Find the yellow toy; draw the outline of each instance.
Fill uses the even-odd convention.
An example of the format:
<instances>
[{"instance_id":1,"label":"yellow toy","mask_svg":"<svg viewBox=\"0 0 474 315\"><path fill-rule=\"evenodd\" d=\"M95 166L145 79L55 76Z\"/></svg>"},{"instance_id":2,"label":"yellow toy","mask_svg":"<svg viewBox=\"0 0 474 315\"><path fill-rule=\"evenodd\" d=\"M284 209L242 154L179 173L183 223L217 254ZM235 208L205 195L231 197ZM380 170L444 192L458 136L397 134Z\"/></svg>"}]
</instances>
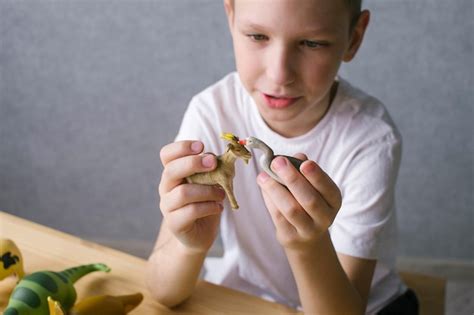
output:
<instances>
[{"instance_id":1,"label":"yellow toy","mask_svg":"<svg viewBox=\"0 0 474 315\"><path fill-rule=\"evenodd\" d=\"M217 156L217 165L215 169L209 172L197 173L187 177L187 182L192 183L210 185L220 185L224 190L230 202L232 209L238 209L239 207L233 192L233 179L235 175L235 162L237 158L241 158L247 164L252 155L243 145L239 143L239 138L230 133L223 133L221 138L230 142L227 146L227 150L224 154Z\"/></svg>"},{"instance_id":2,"label":"yellow toy","mask_svg":"<svg viewBox=\"0 0 474 315\"><path fill-rule=\"evenodd\" d=\"M12 275L16 275L19 282L23 277L24 275L23 260L22 256L17 246L12 240L4 238L0 238L0 281Z\"/></svg>"},{"instance_id":3,"label":"yellow toy","mask_svg":"<svg viewBox=\"0 0 474 315\"><path fill-rule=\"evenodd\" d=\"M77 304L70 310L69 315L93 315L97 314L106 315L124 315L128 313L139 305L143 299L143 295L140 293L130 295L114 296L107 295L95 296L87 298L83 300Z\"/></svg>"},{"instance_id":4,"label":"yellow toy","mask_svg":"<svg viewBox=\"0 0 474 315\"><path fill-rule=\"evenodd\" d=\"M65 315L60 305L60 303L54 300L53 300L49 295L47 299L49 308L50 315Z\"/></svg>"},{"instance_id":5,"label":"yellow toy","mask_svg":"<svg viewBox=\"0 0 474 315\"><path fill-rule=\"evenodd\" d=\"M86 298L74 306L68 313L68 315L124 315L128 313L139 305L143 299L143 295L140 293L129 295L117 296L103 295ZM49 296L48 300L50 315L66 315L57 301L55 301Z\"/></svg>"}]
</instances>

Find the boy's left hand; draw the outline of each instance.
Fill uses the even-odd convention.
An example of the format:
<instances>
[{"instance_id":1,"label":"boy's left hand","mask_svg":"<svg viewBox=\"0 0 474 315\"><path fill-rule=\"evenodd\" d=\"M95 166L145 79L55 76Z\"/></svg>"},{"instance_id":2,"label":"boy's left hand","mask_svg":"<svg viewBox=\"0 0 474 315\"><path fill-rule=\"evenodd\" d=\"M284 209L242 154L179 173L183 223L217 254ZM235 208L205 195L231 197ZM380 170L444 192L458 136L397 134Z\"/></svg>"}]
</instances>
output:
<instances>
[{"instance_id":1,"label":"boy's left hand","mask_svg":"<svg viewBox=\"0 0 474 315\"><path fill-rule=\"evenodd\" d=\"M300 167L300 172L284 157L278 157L273 160L271 165L272 169L285 183L286 187L274 180L267 174L263 172L257 177L257 181L262 191L263 197L276 228L278 241L285 249L304 249L316 243L332 224L341 205L342 201L341 194L337 186L331 179L314 161L308 160L304 154L299 154L294 157L306 160Z\"/></svg>"}]
</instances>

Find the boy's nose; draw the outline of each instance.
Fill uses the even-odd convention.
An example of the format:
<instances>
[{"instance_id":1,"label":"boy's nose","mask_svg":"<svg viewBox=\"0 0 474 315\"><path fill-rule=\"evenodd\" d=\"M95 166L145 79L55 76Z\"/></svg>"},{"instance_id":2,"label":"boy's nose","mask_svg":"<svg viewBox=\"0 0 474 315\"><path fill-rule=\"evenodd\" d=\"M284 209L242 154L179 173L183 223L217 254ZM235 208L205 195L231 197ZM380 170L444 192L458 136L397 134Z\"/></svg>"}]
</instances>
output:
<instances>
[{"instance_id":1,"label":"boy's nose","mask_svg":"<svg viewBox=\"0 0 474 315\"><path fill-rule=\"evenodd\" d=\"M270 52L267 57L267 67L266 72L269 79L276 85L281 86L285 86L290 84L295 81L295 74L293 70L292 64L294 60L292 60L291 52L287 48L279 46L281 47L274 47Z\"/></svg>"}]
</instances>

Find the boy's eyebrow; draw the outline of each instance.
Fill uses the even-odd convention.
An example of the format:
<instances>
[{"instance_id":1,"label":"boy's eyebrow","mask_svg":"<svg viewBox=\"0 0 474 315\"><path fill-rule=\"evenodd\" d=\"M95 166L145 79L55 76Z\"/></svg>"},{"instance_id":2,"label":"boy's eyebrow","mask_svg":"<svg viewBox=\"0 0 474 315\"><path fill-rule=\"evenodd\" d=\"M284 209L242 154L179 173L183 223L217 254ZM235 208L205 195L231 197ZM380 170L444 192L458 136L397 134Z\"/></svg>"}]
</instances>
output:
<instances>
[{"instance_id":1,"label":"boy's eyebrow","mask_svg":"<svg viewBox=\"0 0 474 315\"><path fill-rule=\"evenodd\" d=\"M244 26L250 28L262 30L266 30L267 28L265 26L257 24L253 22L244 20L238 20L238 24L242 26Z\"/></svg>"},{"instance_id":2,"label":"boy's eyebrow","mask_svg":"<svg viewBox=\"0 0 474 315\"><path fill-rule=\"evenodd\" d=\"M332 29L328 27L308 27L299 32L303 35L321 34L325 34L330 33L336 31L335 29ZM268 29L266 26L249 21L245 20L242 20L238 21L239 26L240 25L247 28L255 29L263 31L268 31Z\"/></svg>"}]
</instances>

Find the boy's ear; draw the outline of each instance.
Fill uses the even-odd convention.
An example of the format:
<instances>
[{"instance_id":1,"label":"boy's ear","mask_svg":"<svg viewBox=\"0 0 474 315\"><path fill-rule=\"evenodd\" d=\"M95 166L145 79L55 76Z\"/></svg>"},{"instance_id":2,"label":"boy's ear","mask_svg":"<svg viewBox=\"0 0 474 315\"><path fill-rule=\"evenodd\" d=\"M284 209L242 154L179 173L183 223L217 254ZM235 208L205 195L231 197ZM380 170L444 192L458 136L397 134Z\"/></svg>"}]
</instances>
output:
<instances>
[{"instance_id":1,"label":"boy's ear","mask_svg":"<svg viewBox=\"0 0 474 315\"><path fill-rule=\"evenodd\" d=\"M234 0L224 0L224 6L226 13L228 21L228 24L231 32L231 34L233 29L234 11Z\"/></svg>"},{"instance_id":2,"label":"boy's ear","mask_svg":"<svg viewBox=\"0 0 474 315\"><path fill-rule=\"evenodd\" d=\"M352 60L356 54L363 40L365 32L369 23L370 19L370 12L367 10L363 10L359 16L357 22L352 31L349 47L347 49L343 57L343 62L348 62Z\"/></svg>"}]
</instances>

